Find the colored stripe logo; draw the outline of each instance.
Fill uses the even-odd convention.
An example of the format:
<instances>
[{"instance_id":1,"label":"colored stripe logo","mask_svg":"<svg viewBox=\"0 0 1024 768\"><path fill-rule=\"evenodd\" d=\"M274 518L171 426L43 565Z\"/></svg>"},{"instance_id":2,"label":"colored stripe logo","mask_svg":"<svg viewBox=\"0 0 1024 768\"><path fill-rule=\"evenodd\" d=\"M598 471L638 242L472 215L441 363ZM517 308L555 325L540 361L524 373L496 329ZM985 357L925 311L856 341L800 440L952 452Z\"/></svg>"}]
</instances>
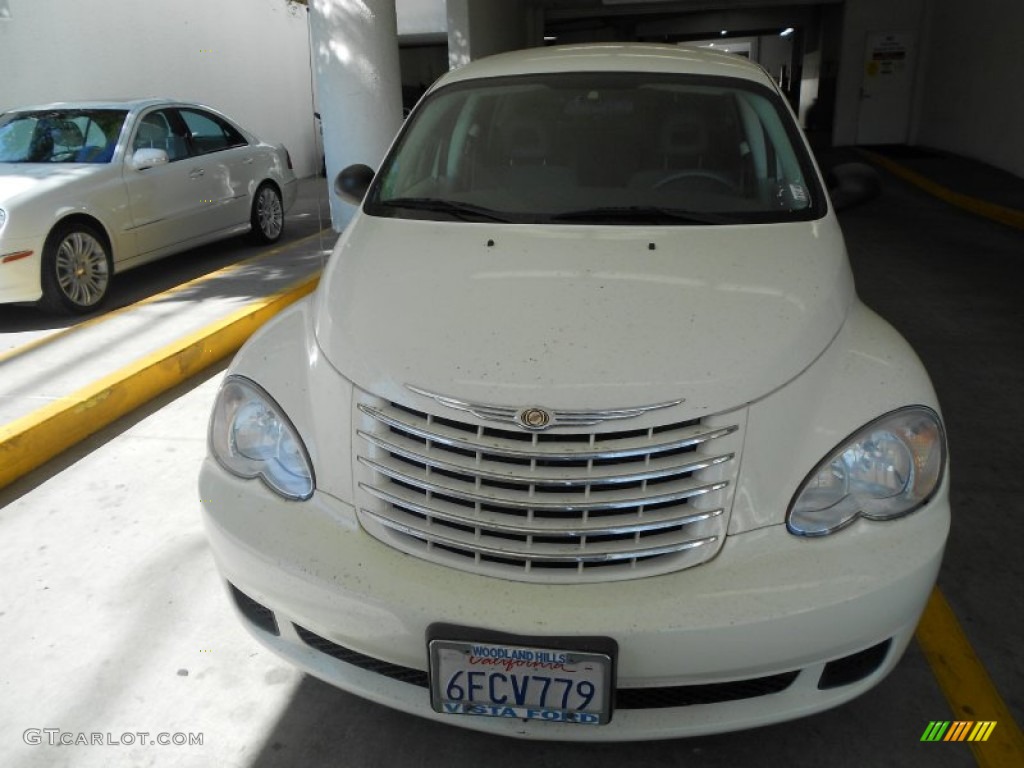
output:
<instances>
[{"instance_id":1,"label":"colored stripe logo","mask_svg":"<svg viewBox=\"0 0 1024 768\"><path fill-rule=\"evenodd\" d=\"M997 721L930 721L920 740L931 742L941 741L954 742L980 742L987 741L997 725Z\"/></svg>"}]
</instances>

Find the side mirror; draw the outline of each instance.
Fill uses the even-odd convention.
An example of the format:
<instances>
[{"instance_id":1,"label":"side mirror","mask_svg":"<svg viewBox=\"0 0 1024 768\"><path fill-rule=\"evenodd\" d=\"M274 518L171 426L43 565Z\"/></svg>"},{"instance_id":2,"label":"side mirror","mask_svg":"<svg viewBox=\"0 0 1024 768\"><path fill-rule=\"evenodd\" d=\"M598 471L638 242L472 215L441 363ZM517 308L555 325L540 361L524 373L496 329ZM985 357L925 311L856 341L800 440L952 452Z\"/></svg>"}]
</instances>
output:
<instances>
[{"instance_id":1,"label":"side mirror","mask_svg":"<svg viewBox=\"0 0 1024 768\"><path fill-rule=\"evenodd\" d=\"M353 164L342 170L335 179L334 191L341 199L354 205L360 205L375 174L371 168L363 164Z\"/></svg>"},{"instance_id":2,"label":"side mirror","mask_svg":"<svg viewBox=\"0 0 1024 768\"><path fill-rule=\"evenodd\" d=\"M838 165L829 170L826 176L826 180L834 209L839 211L867 201L879 195L881 188L880 178L875 168L865 163L852 162Z\"/></svg>"},{"instance_id":3,"label":"side mirror","mask_svg":"<svg viewBox=\"0 0 1024 768\"><path fill-rule=\"evenodd\" d=\"M165 150L153 148L139 148L132 156L130 162L132 168L137 171L142 171L157 166L166 164L170 161L168 155Z\"/></svg>"}]
</instances>

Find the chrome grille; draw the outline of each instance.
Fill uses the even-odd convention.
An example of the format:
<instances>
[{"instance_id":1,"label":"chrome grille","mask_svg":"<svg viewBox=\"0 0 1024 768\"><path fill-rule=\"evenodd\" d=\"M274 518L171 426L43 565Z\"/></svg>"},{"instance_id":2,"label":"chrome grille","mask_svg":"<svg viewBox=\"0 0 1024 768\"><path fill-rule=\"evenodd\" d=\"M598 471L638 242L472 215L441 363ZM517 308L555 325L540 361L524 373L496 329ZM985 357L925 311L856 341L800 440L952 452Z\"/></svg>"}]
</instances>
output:
<instances>
[{"instance_id":1,"label":"chrome grille","mask_svg":"<svg viewBox=\"0 0 1024 768\"><path fill-rule=\"evenodd\" d=\"M370 534L405 552L460 569L513 579L551 583L570 583L634 578L688 568L711 559L723 543L739 438L738 423L691 420L607 432L560 430L538 433L474 424L363 396L357 406L357 450L361 524Z\"/></svg>"}]
</instances>

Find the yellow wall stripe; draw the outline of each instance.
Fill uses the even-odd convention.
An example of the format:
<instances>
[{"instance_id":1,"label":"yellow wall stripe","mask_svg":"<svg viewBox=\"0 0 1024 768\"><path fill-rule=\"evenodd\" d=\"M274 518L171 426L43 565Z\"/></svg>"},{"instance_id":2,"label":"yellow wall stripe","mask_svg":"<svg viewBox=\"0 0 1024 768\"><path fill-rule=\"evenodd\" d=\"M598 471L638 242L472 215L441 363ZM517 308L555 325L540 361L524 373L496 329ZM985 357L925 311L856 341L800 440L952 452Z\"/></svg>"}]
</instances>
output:
<instances>
[{"instance_id":1,"label":"yellow wall stripe","mask_svg":"<svg viewBox=\"0 0 1024 768\"><path fill-rule=\"evenodd\" d=\"M860 149L860 153L872 162L934 196L960 208L1018 229L1024 229L1024 211L995 204L954 191L882 155L868 150Z\"/></svg>"},{"instance_id":2,"label":"yellow wall stripe","mask_svg":"<svg viewBox=\"0 0 1024 768\"><path fill-rule=\"evenodd\" d=\"M970 745L980 768L1019 768L1024 765L1024 736L964 633L951 608L937 587L931 594L916 633L917 640L955 716L959 718L983 717L992 724L987 741L970 741Z\"/></svg>"},{"instance_id":3,"label":"yellow wall stripe","mask_svg":"<svg viewBox=\"0 0 1024 768\"><path fill-rule=\"evenodd\" d=\"M251 304L85 387L70 395L0 427L0 489L8 485L70 447L165 391L236 351L255 330L275 314L315 289L320 274L315 274L281 291Z\"/></svg>"}]
</instances>

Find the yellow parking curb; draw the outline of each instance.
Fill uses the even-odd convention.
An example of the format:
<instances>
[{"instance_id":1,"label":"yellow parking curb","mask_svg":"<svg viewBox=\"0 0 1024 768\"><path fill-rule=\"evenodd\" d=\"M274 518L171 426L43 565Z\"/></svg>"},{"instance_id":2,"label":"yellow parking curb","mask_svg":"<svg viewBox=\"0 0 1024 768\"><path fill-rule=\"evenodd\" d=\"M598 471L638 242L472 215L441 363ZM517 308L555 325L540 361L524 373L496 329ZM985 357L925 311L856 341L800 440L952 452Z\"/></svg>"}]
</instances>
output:
<instances>
[{"instance_id":1,"label":"yellow parking curb","mask_svg":"<svg viewBox=\"0 0 1024 768\"><path fill-rule=\"evenodd\" d=\"M319 279L318 273L291 286L240 309L230 315L164 347L77 391L12 422L0 427L0 490L62 452L148 401L236 351L249 336L273 315L314 290Z\"/></svg>"},{"instance_id":2,"label":"yellow parking curb","mask_svg":"<svg viewBox=\"0 0 1024 768\"><path fill-rule=\"evenodd\" d=\"M995 721L996 725L989 739L983 742L969 742L979 768L1017 768L1024 765L1024 736L965 634L950 606L937 587L932 593L916 632L917 640L957 720L962 721Z\"/></svg>"},{"instance_id":3,"label":"yellow parking curb","mask_svg":"<svg viewBox=\"0 0 1024 768\"><path fill-rule=\"evenodd\" d=\"M868 150L858 149L860 153L872 162L934 196L960 208L1018 229L1024 229L1024 211L999 205L975 198L949 189L914 171L901 165L882 155Z\"/></svg>"}]
</instances>

